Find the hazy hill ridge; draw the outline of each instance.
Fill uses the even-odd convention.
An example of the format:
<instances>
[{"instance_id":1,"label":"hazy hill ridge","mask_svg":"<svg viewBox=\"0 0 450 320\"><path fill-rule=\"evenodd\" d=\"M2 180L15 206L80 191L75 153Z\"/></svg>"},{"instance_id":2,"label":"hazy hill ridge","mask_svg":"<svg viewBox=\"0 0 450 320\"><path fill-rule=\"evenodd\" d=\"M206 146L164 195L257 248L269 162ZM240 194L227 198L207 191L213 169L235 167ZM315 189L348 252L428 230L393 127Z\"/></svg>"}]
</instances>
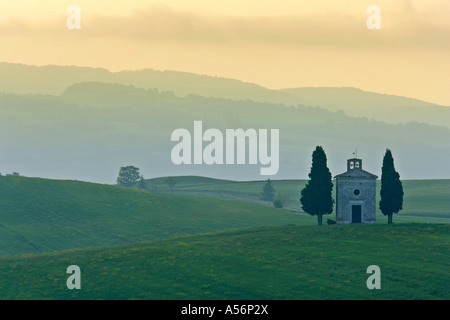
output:
<instances>
[{"instance_id":1,"label":"hazy hill ridge","mask_svg":"<svg viewBox=\"0 0 450 320\"><path fill-rule=\"evenodd\" d=\"M368 171L378 175L381 168L381 157L388 146L394 150L402 178L413 179L442 179L450 177L445 171L435 169L450 161L450 129L416 122L396 125L351 116L317 107L296 106L246 100L236 100L195 95L178 96L171 92L162 92L157 89L145 89L128 85L92 82L81 82L66 88L61 96L0 94L0 154L1 172L18 171L24 175L63 179L75 179L87 181L114 183L119 166L133 164L141 168L145 177L177 175L200 175L239 180L260 179L259 166L226 166L190 165L178 166L171 163L170 154L174 143L170 142L171 133L178 128L192 129L194 120L202 120L205 128L216 128L223 130L230 128L276 128L280 130L280 168L276 179L287 179L305 178L310 168L310 154L316 145L322 145L327 152L331 171L335 174L343 172L345 168L345 161L357 147L364 160L363 166Z\"/></svg>"},{"instance_id":2,"label":"hazy hill ridge","mask_svg":"<svg viewBox=\"0 0 450 320\"><path fill-rule=\"evenodd\" d=\"M450 127L450 107L442 106L431 103L410 98L369 92L354 88L296 88L280 90L272 90L258 85L237 80L175 71L161 71L149 69L130 71L111 72L102 68L96 68L69 66L34 66L18 64L0 63L0 92L24 94L33 93L59 95L68 87L79 82L100 82L115 83L162 91L171 91L175 94L181 96L192 94L209 97L225 98L235 100L251 100L261 102L280 103L291 105L319 106L332 111L341 110L350 115L357 116L364 116L389 123L403 123L415 121Z\"/></svg>"}]
</instances>

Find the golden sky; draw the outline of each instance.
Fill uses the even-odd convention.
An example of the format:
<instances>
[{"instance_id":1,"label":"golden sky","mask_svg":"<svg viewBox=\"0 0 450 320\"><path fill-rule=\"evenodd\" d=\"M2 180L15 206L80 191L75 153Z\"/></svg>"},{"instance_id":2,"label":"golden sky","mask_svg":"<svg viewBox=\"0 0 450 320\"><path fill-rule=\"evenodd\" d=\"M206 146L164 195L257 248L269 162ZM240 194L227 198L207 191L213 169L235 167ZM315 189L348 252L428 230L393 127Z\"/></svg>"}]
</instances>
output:
<instances>
[{"instance_id":1,"label":"golden sky","mask_svg":"<svg viewBox=\"0 0 450 320\"><path fill-rule=\"evenodd\" d=\"M312 86L350 86L376 92L411 97L450 106L450 0L313 0L176 0L154 1L120 0L0 0L0 61L40 65L52 64L102 67L115 71L126 69L141 69L176 70L231 78L256 83L273 89ZM81 30L68 30L66 26L67 15L66 10L69 5L78 5L81 10ZM366 25L369 15L365 10L371 5L379 6L381 13L381 30L369 30Z\"/></svg>"}]
</instances>

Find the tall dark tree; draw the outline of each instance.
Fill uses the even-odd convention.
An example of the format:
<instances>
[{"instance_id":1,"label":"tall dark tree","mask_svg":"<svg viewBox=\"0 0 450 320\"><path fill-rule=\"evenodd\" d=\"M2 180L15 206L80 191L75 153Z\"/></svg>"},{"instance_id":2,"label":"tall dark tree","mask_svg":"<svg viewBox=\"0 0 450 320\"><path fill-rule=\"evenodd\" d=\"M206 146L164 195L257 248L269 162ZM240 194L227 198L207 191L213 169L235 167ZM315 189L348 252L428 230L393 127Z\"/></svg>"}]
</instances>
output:
<instances>
[{"instance_id":1,"label":"tall dark tree","mask_svg":"<svg viewBox=\"0 0 450 320\"><path fill-rule=\"evenodd\" d=\"M380 193L381 199L379 203L379 208L383 214L388 216L388 223L392 224L393 213L397 213L402 210L403 200L403 196L404 194L402 184L400 180L400 176L398 172L396 172L394 165L394 160L390 149L387 149L383 159L382 173L381 178L381 188Z\"/></svg>"},{"instance_id":2,"label":"tall dark tree","mask_svg":"<svg viewBox=\"0 0 450 320\"><path fill-rule=\"evenodd\" d=\"M325 214L331 214L333 211L333 205L334 201L332 197L332 188L333 190L332 176L327 165L327 160L325 152L321 146L317 146L312 155L312 163L311 170L308 177L310 178L305 187L301 192L301 196L300 200L303 210L311 215L316 215L318 219L318 225L322 225L322 216Z\"/></svg>"},{"instance_id":3,"label":"tall dark tree","mask_svg":"<svg viewBox=\"0 0 450 320\"><path fill-rule=\"evenodd\" d=\"M263 190L261 194L261 198L260 199L264 201L268 201L269 206L270 205L274 198L275 194L275 190L272 185L270 179L268 179L263 187Z\"/></svg>"},{"instance_id":4,"label":"tall dark tree","mask_svg":"<svg viewBox=\"0 0 450 320\"><path fill-rule=\"evenodd\" d=\"M117 179L117 184L121 186L128 187L134 186L139 180L140 179L139 168L132 166L127 166L125 167L121 167L119 173L119 175Z\"/></svg>"}]
</instances>

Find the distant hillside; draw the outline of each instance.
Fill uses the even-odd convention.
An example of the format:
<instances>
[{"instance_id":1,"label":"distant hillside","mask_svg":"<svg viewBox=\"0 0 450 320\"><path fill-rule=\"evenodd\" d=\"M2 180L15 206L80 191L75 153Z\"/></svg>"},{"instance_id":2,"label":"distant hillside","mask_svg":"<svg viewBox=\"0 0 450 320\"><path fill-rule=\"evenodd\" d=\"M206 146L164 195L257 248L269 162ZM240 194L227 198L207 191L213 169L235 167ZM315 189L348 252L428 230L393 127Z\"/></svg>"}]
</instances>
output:
<instances>
[{"instance_id":1,"label":"distant hillside","mask_svg":"<svg viewBox=\"0 0 450 320\"><path fill-rule=\"evenodd\" d=\"M198 94L207 97L211 96L239 100L251 99L256 101L280 103L289 99L289 94L268 89L258 85L237 80L175 71L161 71L148 69L133 71L110 72L106 69L70 66L35 66L5 63L0 62L0 92L24 94L46 94L59 95L68 87L79 82L105 82L136 86L148 89L157 89L161 91L171 91L178 95Z\"/></svg>"},{"instance_id":2,"label":"distant hillside","mask_svg":"<svg viewBox=\"0 0 450 320\"><path fill-rule=\"evenodd\" d=\"M117 247L64 251L58 253L34 255L26 257L0 258L0 299L157 299L278 300L374 299L387 300L449 299L449 226L432 224L393 225L307 226L286 226L255 228L222 233L184 237L148 243L134 244ZM73 263L81 268L81 290L68 290L66 286L67 275L64 271ZM381 290L369 290L365 284L368 278L367 267L375 264L381 268Z\"/></svg>"},{"instance_id":3,"label":"distant hillside","mask_svg":"<svg viewBox=\"0 0 450 320\"><path fill-rule=\"evenodd\" d=\"M235 187L240 182L230 180L226 180L213 178L198 176L179 176L173 177L176 182L176 189L180 189L185 190L191 188L205 187L206 189L210 189L210 187L220 186L227 185ZM168 177L161 177L144 180L149 185L149 189L155 189L155 187L161 191L170 191L167 182Z\"/></svg>"},{"instance_id":4,"label":"distant hillside","mask_svg":"<svg viewBox=\"0 0 450 320\"><path fill-rule=\"evenodd\" d=\"M380 176L382 156L387 148L391 148L394 154L396 165L403 179L441 179L450 178L450 172L436 169L450 161L450 129L413 122L402 125L393 125L367 119L348 116L341 112L332 112L318 107L284 106L277 104L189 95L182 97L166 92L116 84L88 82L76 84L67 88L61 96L0 94L0 172L5 173L16 171L24 175L52 178L114 183L120 166L132 164L140 168L146 178L173 175L197 175L236 180L260 180L260 165L174 165L169 157L175 143L171 141L171 134L175 129L184 128L192 132L194 120L202 120L204 128L230 129L280 129L280 161L278 174L272 179L305 179L310 170L312 150L318 145L323 146L327 153L330 169L334 175L343 172L348 159L357 148L364 161L364 169Z\"/></svg>"},{"instance_id":5,"label":"distant hillside","mask_svg":"<svg viewBox=\"0 0 450 320\"><path fill-rule=\"evenodd\" d=\"M398 96L377 93L365 91L357 88L347 87L335 88L337 87L306 87L304 88L295 88L279 90L287 93L304 98L309 103L317 103L323 107L327 106L336 110L343 107L352 108L356 108L364 110L375 108L384 110L384 109L404 107L407 106L414 108L431 107L434 104L416 99Z\"/></svg>"},{"instance_id":6,"label":"distant hillside","mask_svg":"<svg viewBox=\"0 0 450 320\"><path fill-rule=\"evenodd\" d=\"M177 236L267 225L300 224L314 224L314 219L304 216L291 214L266 206L239 201L233 201L192 196L151 193L132 188L127 188L73 181L61 181L31 178L1 176L0 183L0 256L7 256L30 253L39 253L86 247L109 246L144 241L150 241L169 238Z\"/></svg>"},{"instance_id":7,"label":"distant hillside","mask_svg":"<svg viewBox=\"0 0 450 320\"><path fill-rule=\"evenodd\" d=\"M364 91L356 88L294 88L292 89L286 89L281 91L289 94L303 100L309 105L317 105L332 111L342 110L347 114L352 116L372 118L389 123L404 123L412 121L423 122L450 127L450 106L442 106L415 99L397 96Z\"/></svg>"},{"instance_id":8,"label":"distant hillside","mask_svg":"<svg viewBox=\"0 0 450 320\"><path fill-rule=\"evenodd\" d=\"M450 107L442 106L414 99L409 98L363 91L355 88L299 88L280 90L273 90L254 84L231 79L174 71L161 71L149 69L133 71L110 72L106 69L70 66L35 66L5 63L0 63L0 92L23 94L45 94L60 95L68 87L80 82L103 82L130 85L146 89L156 89L160 92L170 91L179 96L184 96L192 94L208 97L215 97L236 100L249 100L290 105L319 106L331 111L342 110L347 114L352 116L365 117L394 124L414 121L450 127Z\"/></svg>"}]
</instances>

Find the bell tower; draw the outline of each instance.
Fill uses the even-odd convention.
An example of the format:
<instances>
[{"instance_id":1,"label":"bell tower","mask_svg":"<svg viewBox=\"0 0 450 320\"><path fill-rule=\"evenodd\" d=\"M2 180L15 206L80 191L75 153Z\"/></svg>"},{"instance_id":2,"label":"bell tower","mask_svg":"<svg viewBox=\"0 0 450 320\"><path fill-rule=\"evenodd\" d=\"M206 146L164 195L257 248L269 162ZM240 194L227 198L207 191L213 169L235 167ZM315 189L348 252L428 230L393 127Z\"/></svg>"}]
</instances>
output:
<instances>
[{"instance_id":1,"label":"bell tower","mask_svg":"<svg viewBox=\"0 0 450 320\"><path fill-rule=\"evenodd\" d=\"M362 169L362 159L354 158L347 160L347 171L355 169Z\"/></svg>"}]
</instances>

